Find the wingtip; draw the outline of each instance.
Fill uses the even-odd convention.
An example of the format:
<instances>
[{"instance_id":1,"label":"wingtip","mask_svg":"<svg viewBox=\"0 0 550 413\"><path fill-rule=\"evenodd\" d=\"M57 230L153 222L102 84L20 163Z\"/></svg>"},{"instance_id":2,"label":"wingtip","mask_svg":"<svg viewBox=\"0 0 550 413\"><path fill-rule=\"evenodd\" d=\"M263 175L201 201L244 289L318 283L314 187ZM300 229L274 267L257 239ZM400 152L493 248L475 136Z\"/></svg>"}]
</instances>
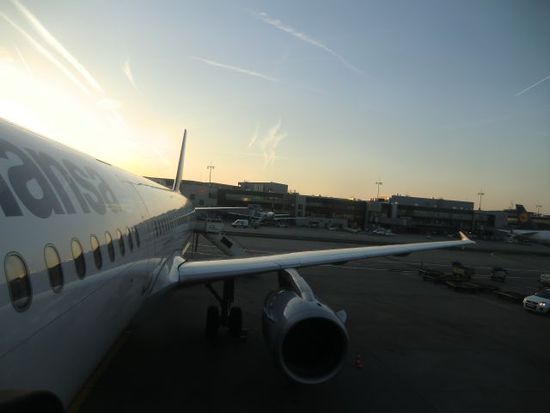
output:
<instances>
[{"instance_id":1,"label":"wingtip","mask_svg":"<svg viewBox=\"0 0 550 413\"><path fill-rule=\"evenodd\" d=\"M460 231L459 230L460 240L463 241L468 241L473 242L464 232Z\"/></svg>"}]
</instances>

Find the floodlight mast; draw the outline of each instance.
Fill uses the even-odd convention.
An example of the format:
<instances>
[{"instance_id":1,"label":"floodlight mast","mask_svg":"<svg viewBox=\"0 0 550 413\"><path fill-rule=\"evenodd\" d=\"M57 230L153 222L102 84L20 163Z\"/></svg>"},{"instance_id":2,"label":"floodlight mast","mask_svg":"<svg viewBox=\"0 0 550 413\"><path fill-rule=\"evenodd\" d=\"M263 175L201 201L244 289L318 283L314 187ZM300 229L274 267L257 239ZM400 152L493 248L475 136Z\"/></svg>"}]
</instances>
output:
<instances>
[{"instance_id":1,"label":"floodlight mast","mask_svg":"<svg viewBox=\"0 0 550 413\"><path fill-rule=\"evenodd\" d=\"M210 187L211 183L212 170L216 168L215 167L214 165L208 165L207 168L209 171L209 185Z\"/></svg>"},{"instance_id":2,"label":"floodlight mast","mask_svg":"<svg viewBox=\"0 0 550 413\"><path fill-rule=\"evenodd\" d=\"M377 192L377 199L379 198L380 188L381 185L383 185L383 182L379 180L380 181L375 182L375 183L377 186L378 187Z\"/></svg>"},{"instance_id":3,"label":"floodlight mast","mask_svg":"<svg viewBox=\"0 0 550 413\"><path fill-rule=\"evenodd\" d=\"M479 196L479 203L478 210L482 211L481 210L482 202L482 197L486 194L481 190L480 191L477 195Z\"/></svg>"}]
</instances>

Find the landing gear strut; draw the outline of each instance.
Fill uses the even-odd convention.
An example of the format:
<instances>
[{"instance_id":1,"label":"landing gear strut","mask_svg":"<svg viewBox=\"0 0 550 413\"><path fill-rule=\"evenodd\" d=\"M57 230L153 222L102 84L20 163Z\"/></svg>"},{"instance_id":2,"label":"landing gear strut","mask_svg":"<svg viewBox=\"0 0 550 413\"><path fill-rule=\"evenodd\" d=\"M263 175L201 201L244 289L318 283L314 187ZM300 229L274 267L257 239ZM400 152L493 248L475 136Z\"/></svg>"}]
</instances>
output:
<instances>
[{"instance_id":1,"label":"landing gear strut","mask_svg":"<svg viewBox=\"0 0 550 413\"><path fill-rule=\"evenodd\" d=\"M240 307L232 306L234 299L235 279L223 280L223 291L221 297L211 284L206 284L206 286L219 303L219 308L216 306L209 306L207 312L205 336L211 340L216 338L219 327L222 326L228 328L230 334L234 337L240 337L242 333L242 311Z\"/></svg>"}]
</instances>

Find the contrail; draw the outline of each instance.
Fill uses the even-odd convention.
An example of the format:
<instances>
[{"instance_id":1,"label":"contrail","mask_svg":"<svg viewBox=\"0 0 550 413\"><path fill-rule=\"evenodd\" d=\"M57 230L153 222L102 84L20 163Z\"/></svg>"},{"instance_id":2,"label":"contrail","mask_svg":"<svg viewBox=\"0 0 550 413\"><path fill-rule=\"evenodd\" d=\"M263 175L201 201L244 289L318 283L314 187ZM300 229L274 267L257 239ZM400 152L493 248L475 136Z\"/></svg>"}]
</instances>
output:
<instances>
[{"instance_id":1,"label":"contrail","mask_svg":"<svg viewBox=\"0 0 550 413\"><path fill-rule=\"evenodd\" d=\"M193 56L189 56L191 59L199 61L209 65L222 68L236 72L260 78L268 81L275 82L279 82L279 79L263 74L253 71L235 66L225 64L217 62L207 59L199 57Z\"/></svg>"},{"instance_id":2,"label":"contrail","mask_svg":"<svg viewBox=\"0 0 550 413\"><path fill-rule=\"evenodd\" d=\"M544 78L538 81L530 86L519 92L515 94L516 97L521 95L533 88L547 80L550 79L550 75L549 75Z\"/></svg>"},{"instance_id":3,"label":"contrail","mask_svg":"<svg viewBox=\"0 0 550 413\"><path fill-rule=\"evenodd\" d=\"M258 138L259 130L259 125L257 124L253 134L249 142L248 146L249 148L253 146L256 142Z\"/></svg>"},{"instance_id":4,"label":"contrail","mask_svg":"<svg viewBox=\"0 0 550 413\"><path fill-rule=\"evenodd\" d=\"M98 92L103 93L103 91L99 84L83 65L80 64L77 59L70 54L64 47L40 22L31 12L16 0L11 0L15 6L28 20L42 38L45 41L72 65L85 80Z\"/></svg>"},{"instance_id":5,"label":"contrail","mask_svg":"<svg viewBox=\"0 0 550 413\"><path fill-rule=\"evenodd\" d=\"M327 46L314 38L287 25L277 19L271 18L267 13L263 12L258 13L251 11L254 15L265 23L277 29L289 34L302 41L325 51L340 61L345 67L354 72L364 74L364 72L349 62L343 57Z\"/></svg>"},{"instance_id":6,"label":"contrail","mask_svg":"<svg viewBox=\"0 0 550 413\"><path fill-rule=\"evenodd\" d=\"M14 46L13 46L19 58L23 64L28 74L28 75L32 76L32 72L30 68L22 54L18 47L14 44Z\"/></svg>"},{"instance_id":7,"label":"contrail","mask_svg":"<svg viewBox=\"0 0 550 413\"><path fill-rule=\"evenodd\" d=\"M35 47L35 49L39 52L63 72L67 77L70 80L80 89L87 95L90 96L91 94L88 88L78 79L72 74L70 70L66 67L59 61L46 49L40 44L30 35L21 28L14 22L1 12L0 16L5 20L12 26Z\"/></svg>"},{"instance_id":8,"label":"contrail","mask_svg":"<svg viewBox=\"0 0 550 413\"><path fill-rule=\"evenodd\" d=\"M122 69L124 73L135 90L139 92L139 90L135 82L133 74L130 67L129 59L126 59L126 60L123 65Z\"/></svg>"},{"instance_id":9,"label":"contrail","mask_svg":"<svg viewBox=\"0 0 550 413\"><path fill-rule=\"evenodd\" d=\"M281 126L281 119L279 122L269 129L268 133L261 143L262 148L264 153L264 160L265 166L272 164L276 158L276 152L277 148L281 141L287 137L287 133L279 133Z\"/></svg>"}]
</instances>

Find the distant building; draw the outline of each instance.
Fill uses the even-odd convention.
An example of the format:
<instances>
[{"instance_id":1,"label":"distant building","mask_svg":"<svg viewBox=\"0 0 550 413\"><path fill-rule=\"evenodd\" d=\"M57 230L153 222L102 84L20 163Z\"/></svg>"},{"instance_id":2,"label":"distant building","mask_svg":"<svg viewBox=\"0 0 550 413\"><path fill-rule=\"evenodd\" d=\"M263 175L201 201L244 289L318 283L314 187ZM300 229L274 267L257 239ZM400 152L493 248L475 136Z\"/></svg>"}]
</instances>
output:
<instances>
[{"instance_id":1,"label":"distant building","mask_svg":"<svg viewBox=\"0 0 550 413\"><path fill-rule=\"evenodd\" d=\"M229 206L246 207L252 205L257 206L266 211L272 211L285 213L289 213L289 209L288 194L286 193L256 191L250 190L244 190L240 187L234 187L230 188L220 188L217 193L217 201L219 206Z\"/></svg>"},{"instance_id":2,"label":"distant building","mask_svg":"<svg viewBox=\"0 0 550 413\"><path fill-rule=\"evenodd\" d=\"M296 194L289 194L290 207L291 215L305 218L296 221L296 225L303 226L342 227L364 228L366 217L367 203L364 201L330 197L306 195Z\"/></svg>"},{"instance_id":3,"label":"distant building","mask_svg":"<svg viewBox=\"0 0 550 413\"><path fill-rule=\"evenodd\" d=\"M378 223L391 227L396 230L416 232L422 232L443 233L454 232L458 230L470 231L472 227L474 215L474 202L462 201L394 195L387 202L388 205L381 208L387 212L387 216L379 216Z\"/></svg>"},{"instance_id":4,"label":"distant building","mask_svg":"<svg viewBox=\"0 0 550 413\"><path fill-rule=\"evenodd\" d=\"M284 194L288 193L288 185L280 183L270 182L252 182L245 181L237 183L242 190L247 191L261 192L272 193Z\"/></svg>"},{"instance_id":5,"label":"distant building","mask_svg":"<svg viewBox=\"0 0 550 413\"><path fill-rule=\"evenodd\" d=\"M218 191L221 189L238 189L239 187L231 185L216 183L213 182L210 184L206 182L182 180L180 187L180 192L185 196L192 201L195 207L208 206L218 206ZM146 178L158 183L169 188L172 188L174 181L173 179L165 178L146 177Z\"/></svg>"},{"instance_id":6,"label":"distant building","mask_svg":"<svg viewBox=\"0 0 550 413\"><path fill-rule=\"evenodd\" d=\"M506 227L507 215L504 211L474 211L474 203L469 201L451 200L395 195L386 200L382 198L369 201L288 193L288 185L274 182L239 182L239 186L193 181L183 181L179 190L192 201L195 206L259 206L262 210L288 214L299 219L288 223L301 226L336 227L349 227L365 229L381 226L400 232L436 233L440 234L453 233L459 230L466 231L473 231L482 236L491 237L496 235L496 229ZM148 178L154 181L171 188L174 179ZM542 226L550 224L547 217L537 217L538 224Z\"/></svg>"}]
</instances>

